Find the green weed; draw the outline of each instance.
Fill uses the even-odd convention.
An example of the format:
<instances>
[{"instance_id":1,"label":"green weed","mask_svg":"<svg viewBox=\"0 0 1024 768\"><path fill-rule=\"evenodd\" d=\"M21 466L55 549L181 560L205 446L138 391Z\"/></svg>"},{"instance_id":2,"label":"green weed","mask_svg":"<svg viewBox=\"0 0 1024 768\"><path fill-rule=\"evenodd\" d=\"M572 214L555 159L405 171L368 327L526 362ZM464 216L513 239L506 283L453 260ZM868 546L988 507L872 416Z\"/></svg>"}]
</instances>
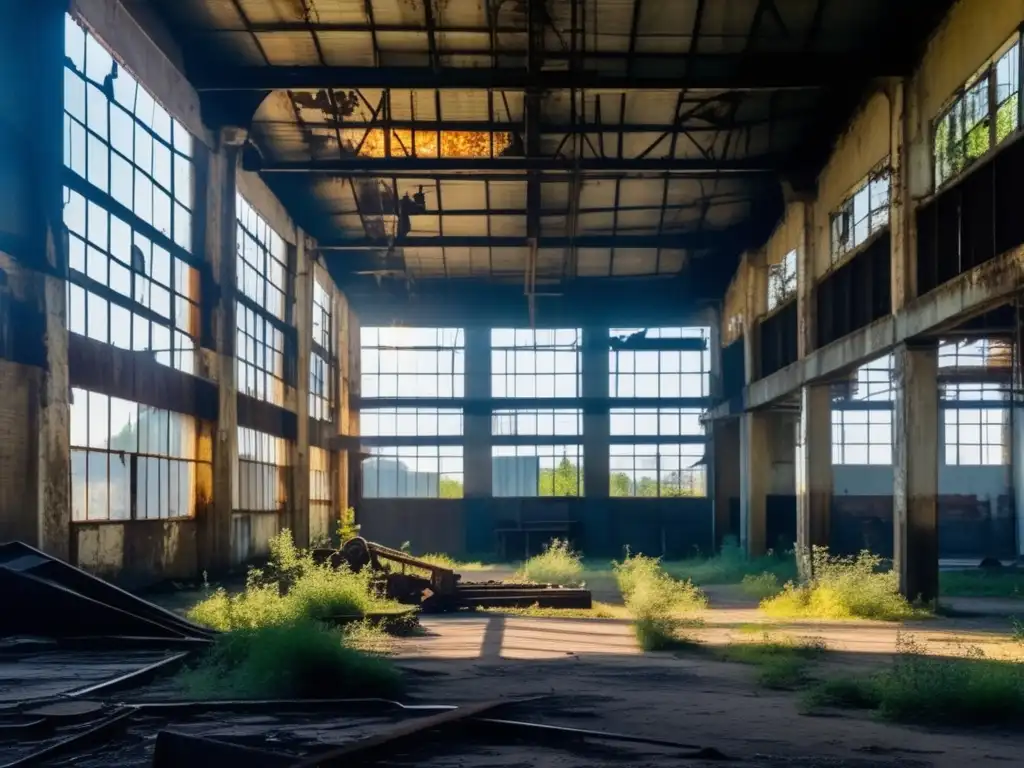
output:
<instances>
[{"instance_id":1,"label":"green weed","mask_svg":"<svg viewBox=\"0 0 1024 768\"><path fill-rule=\"evenodd\" d=\"M958 657L929 656L911 636L899 635L897 642L898 654L890 668L873 675L829 681L813 688L804 701L810 707L822 706L855 707L875 710L880 718L896 722L932 725L962 726L1019 723L1024 714L1024 663L986 659L982 650L976 646L960 645Z\"/></svg>"},{"instance_id":2,"label":"green weed","mask_svg":"<svg viewBox=\"0 0 1024 768\"><path fill-rule=\"evenodd\" d=\"M988 569L979 569L940 572L940 594L948 596L1024 598L1024 571L1016 568Z\"/></svg>"},{"instance_id":3,"label":"green weed","mask_svg":"<svg viewBox=\"0 0 1024 768\"><path fill-rule=\"evenodd\" d=\"M695 558L664 563L665 570L677 578L689 580L698 585L741 584L747 576L756 576L766 573L773 574L781 584L796 578L797 573L796 562L791 552L769 554L761 557L749 558L733 537L727 537L719 554L709 558Z\"/></svg>"},{"instance_id":4,"label":"green weed","mask_svg":"<svg viewBox=\"0 0 1024 768\"><path fill-rule=\"evenodd\" d=\"M265 569L251 569L244 592L232 596L222 589L218 589L190 609L187 616L192 621L222 631L280 625L303 619L326 619L343 616L360 616L372 613L402 610L398 603L379 597L374 590L369 572L353 573L345 568L332 568L329 563L316 564L309 553L298 549L293 544L290 531L285 529L271 541L269 562Z\"/></svg>"},{"instance_id":5,"label":"green weed","mask_svg":"<svg viewBox=\"0 0 1024 768\"><path fill-rule=\"evenodd\" d=\"M535 583L546 583L567 586L577 586L581 584L583 572L582 556L572 550L567 540L553 539L545 548L541 554L533 557L524 562L517 573L516 578Z\"/></svg>"},{"instance_id":6,"label":"green weed","mask_svg":"<svg viewBox=\"0 0 1024 768\"><path fill-rule=\"evenodd\" d=\"M743 593L750 597L761 599L772 597L778 594L782 591L783 587L776 574L769 572L763 572L759 574L749 574L744 576L741 583Z\"/></svg>"},{"instance_id":7,"label":"green weed","mask_svg":"<svg viewBox=\"0 0 1024 768\"><path fill-rule=\"evenodd\" d=\"M794 640L787 638L777 639L763 631L761 642L732 643L716 652L723 661L747 664L757 667L757 682L763 687L780 690L790 690L800 687L808 681L807 668L811 662L821 657L825 651L825 643L819 639Z\"/></svg>"},{"instance_id":8,"label":"green weed","mask_svg":"<svg viewBox=\"0 0 1024 768\"><path fill-rule=\"evenodd\" d=\"M815 547L811 556L813 577L805 584L788 582L779 594L761 601L761 609L770 616L781 618L849 619L860 618L896 621L922 616L925 612L915 609L898 591L898 578L896 572L879 570L881 559L865 550L855 557L831 557L826 548Z\"/></svg>"},{"instance_id":9,"label":"green weed","mask_svg":"<svg viewBox=\"0 0 1024 768\"><path fill-rule=\"evenodd\" d=\"M679 632L687 626L695 626L695 621L686 615L697 613L707 607L707 598L692 582L676 580L662 569L658 559L640 555L626 558L623 562L614 564L614 571L626 608L634 623L634 631L643 650L665 650L692 643L683 638Z\"/></svg>"},{"instance_id":10,"label":"green weed","mask_svg":"<svg viewBox=\"0 0 1024 768\"><path fill-rule=\"evenodd\" d=\"M358 638L349 641L341 630L304 619L297 621L248 629L238 629L218 636L199 664L179 675L177 682L184 694L192 698L339 698L350 696L385 696L401 693L404 683L398 671L387 660L357 650Z\"/></svg>"}]
</instances>

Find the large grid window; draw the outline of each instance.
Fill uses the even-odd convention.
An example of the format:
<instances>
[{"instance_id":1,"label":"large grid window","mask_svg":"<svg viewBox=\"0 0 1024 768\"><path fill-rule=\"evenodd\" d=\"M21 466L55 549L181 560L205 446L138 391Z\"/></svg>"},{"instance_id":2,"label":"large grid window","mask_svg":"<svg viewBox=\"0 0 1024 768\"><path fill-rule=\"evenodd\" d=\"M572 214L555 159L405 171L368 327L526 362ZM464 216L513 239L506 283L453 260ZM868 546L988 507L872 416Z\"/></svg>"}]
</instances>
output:
<instances>
[{"instance_id":1,"label":"large grid window","mask_svg":"<svg viewBox=\"0 0 1024 768\"><path fill-rule=\"evenodd\" d=\"M312 323L312 345L310 365L309 411L312 418L329 422L333 417L334 357L332 314L332 290L322 285L319 279L313 278Z\"/></svg>"},{"instance_id":2,"label":"large grid window","mask_svg":"<svg viewBox=\"0 0 1024 768\"><path fill-rule=\"evenodd\" d=\"M609 392L611 397L649 398L654 397L705 397L709 395L710 353L710 327L677 328L627 329L611 329L610 335L627 338L638 333L644 333L646 339L702 338L705 343L703 351L685 351L675 350L654 351L617 349L609 351Z\"/></svg>"},{"instance_id":3,"label":"large grid window","mask_svg":"<svg viewBox=\"0 0 1024 768\"><path fill-rule=\"evenodd\" d=\"M891 410L832 410L832 463L836 465L891 465L893 460L893 414Z\"/></svg>"},{"instance_id":4,"label":"large grid window","mask_svg":"<svg viewBox=\"0 0 1024 768\"><path fill-rule=\"evenodd\" d=\"M642 436L649 437L658 437L705 436L705 431L700 419L702 411L697 409L661 408L624 409L612 408L610 412L610 435L624 437Z\"/></svg>"},{"instance_id":5,"label":"large grid window","mask_svg":"<svg viewBox=\"0 0 1024 768\"><path fill-rule=\"evenodd\" d=\"M1009 463L1007 444L1008 411L1003 408L945 408L943 412L944 441L944 458L947 465L979 466L984 465L1005 465Z\"/></svg>"},{"instance_id":6,"label":"large grid window","mask_svg":"<svg viewBox=\"0 0 1024 768\"><path fill-rule=\"evenodd\" d=\"M158 362L193 374L198 322L198 275L191 265L193 186L192 137L130 74L116 65L108 51L68 15L65 22L64 114L64 163L69 172L64 190L64 222L68 229L69 279L67 289L67 321L69 330L125 349L153 352Z\"/></svg>"},{"instance_id":7,"label":"large grid window","mask_svg":"<svg viewBox=\"0 0 1024 768\"><path fill-rule=\"evenodd\" d=\"M277 512L285 509L288 501L288 486L289 448L286 440L249 428L239 427L237 436L238 442L238 455L236 481L234 492L234 510L240 512Z\"/></svg>"},{"instance_id":8,"label":"large grid window","mask_svg":"<svg viewBox=\"0 0 1024 768\"><path fill-rule=\"evenodd\" d=\"M583 495L583 450L581 445L515 445L515 446L492 446L492 494L496 497L577 497Z\"/></svg>"},{"instance_id":9,"label":"large grid window","mask_svg":"<svg viewBox=\"0 0 1024 768\"><path fill-rule=\"evenodd\" d=\"M577 436L582 434L582 411L578 409L523 409L521 410L498 410L492 413L492 435L499 436Z\"/></svg>"},{"instance_id":10,"label":"large grid window","mask_svg":"<svg viewBox=\"0 0 1024 768\"><path fill-rule=\"evenodd\" d=\"M284 403L284 340L283 325L286 319L287 263L287 248L283 240L241 195L236 194L237 229L236 236L237 260L237 287L244 300L239 300L236 310L237 322L237 345L238 389L245 394L279 405Z\"/></svg>"},{"instance_id":11,"label":"large grid window","mask_svg":"<svg viewBox=\"0 0 1024 768\"><path fill-rule=\"evenodd\" d=\"M857 369L855 377L833 386L833 400L840 409L842 401L891 401L894 395L893 382L894 357L890 354L881 357L866 364Z\"/></svg>"},{"instance_id":12,"label":"large grid window","mask_svg":"<svg viewBox=\"0 0 1024 768\"><path fill-rule=\"evenodd\" d=\"M891 180L891 170L887 167L871 174L839 207L831 216L831 262L836 263L863 244L873 235L889 225L890 188Z\"/></svg>"},{"instance_id":13,"label":"large grid window","mask_svg":"<svg viewBox=\"0 0 1024 768\"><path fill-rule=\"evenodd\" d=\"M794 249L787 253L780 263L769 265L768 274L768 287L767 306L769 313L795 296L797 288L797 251Z\"/></svg>"},{"instance_id":14,"label":"large grid window","mask_svg":"<svg viewBox=\"0 0 1024 768\"><path fill-rule=\"evenodd\" d=\"M361 395L366 398L408 397L443 397L460 398L464 396L465 376L465 336L462 328L430 328L364 327L361 331Z\"/></svg>"},{"instance_id":15,"label":"large grid window","mask_svg":"<svg viewBox=\"0 0 1024 768\"><path fill-rule=\"evenodd\" d=\"M1012 364L1012 344L1005 340L985 338L942 343L938 348L938 365L940 369L951 368L989 368L999 370L1009 369Z\"/></svg>"},{"instance_id":16,"label":"large grid window","mask_svg":"<svg viewBox=\"0 0 1024 768\"><path fill-rule=\"evenodd\" d=\"M196 461L196 423L193 417L80 389L73 389L70 408L71 486L72 519L76 521L169 519L191 517L195 511L197 471L212 472L210 463Z\"/></svg>"},{"instance_id":17,"label":"large grid window","mask_svg":"<svg viewBox=\"0 0 1024 768\"><path fill-rule=\"evenodd\" d=\"M491 329L491 367L492 396L503 398L528 398L579 397L581 393L580 354L581 329L552 329L540 330L518 329Z\"/></svg>"},{"instance_id":18,"label":"large grid window","mask_svg":"<svg viewBox=\"0 0 1024 768\"><path fill-rule=\"evenodd\" d=\"M400 446L396 447L374 447L370 449L373 455L362 463L363 498L461 498L463 494L463 448L459 446Z\"/></svg>"},{"instance_id":19,"label":"large grid window","mask_svg":"<svg viewBox=\"0 0 1024 768\"><path fill-rule=\"evenodd\" d=\"M1018 129L1018 105L1020 85L1019 70L1019 34L1015 33L999 50L960 90L949 105L935 121L933 137L933 153L935 169L935 187L939 188L956 177L968 166L1004 140Z\"/></svg>"},{"instance_id":20,"label":"large grid window","mask_svg":"<svg viewBox=\"0 0 1024 768\"><path fill-rule=\"evenodd\" d=\"M636 444L636 445L610 445L610 495L614 497L643 497L647 498L668 497L706 497L706 468L704 462L705 446L697 444Z\"/></svg>"},{"instance_id":21,"label":"large grid window","mask_svg":"<svg viewBox=\"0 0 1024 768\"><path fill-rule=\"evenodd\" d=\"M397 437L458 436L463 434L463 414L461 409L411 408L377 408L360 411L360 435L368 437Z\"/></svg>"}]
</instances>

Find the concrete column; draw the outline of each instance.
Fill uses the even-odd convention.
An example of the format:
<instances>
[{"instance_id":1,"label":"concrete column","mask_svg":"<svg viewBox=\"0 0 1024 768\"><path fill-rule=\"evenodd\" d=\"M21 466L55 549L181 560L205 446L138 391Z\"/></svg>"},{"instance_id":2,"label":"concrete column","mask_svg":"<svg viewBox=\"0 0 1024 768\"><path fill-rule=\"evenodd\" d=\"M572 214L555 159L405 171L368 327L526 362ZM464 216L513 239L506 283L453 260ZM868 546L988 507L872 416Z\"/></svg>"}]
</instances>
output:
<instances>
[{"instance_id":1,"label":"concrete column","mask_svg":"<svg viewBox=\"0 0 1024 768\"><path fill-rule=\"evenodd\" d=\"M486 327L472 326L466 328L465 363L465 395L469 403L464 414L464 494L466 498L490 498L492 494L491 410L489 403L491 396L491 358L490 329Z\"/></svg>"},{"instance_id":2,"label":"concrete column","mask_svg":"<svg viewBox=\"0 0 1024 768\"><path fill-rule=\"evenodd\" d=\"M347 299L335 288L332 300L332 330L331 337L338 363L334 372L333 390L336 398L334 412L334 434L349 436L350 410L350 362L349 339L350 328ZM342 512L351 504L349 493L349 450L334 450L330 455L332 502L331 506L332 522L329 533L333 536Z\"/></svg>"},{"instance_id":3,"label":"concrete column","mask_svg":"<svg viewBox=\"0 0 1024 768\"><path fill-rule=\"evenodd\" d=\"M584 464L583 493L586 498L607 498L610 494L610 458L609 443L610 421L608 402L609 390L609 328L583 328L581 363L582 375L581 396L589 401L583 412L583 460Z\"/></svg>"},{"instance_id":4,"label":"concrete column","mask_svg":"<svg viewBox=\"0 0 1024 768\"><path fill-rule=\"evenodd\" d=\"M895 351L894 456L894 483L893 496L895 568L898 572L901 592L910 599L934 600L938 594L938 516L937 512L939 419L937 373L937 348L934 343L926 347L899 346Z\"/></svg>"},{"instance_id":5,"label":"concrete column","mask_svg":"<svg viewBox=\"0 0 1024 768\"><path fill-rule=\"evenodd\" d=\"M816 348L817 323L816 282L814 278L813 204L813 199L798 197L787 208L788 215L793 216L800 234L797 250L797 314L798 336L797 345L799 358L805 357Z\"/></svg>"},{"instance_id":6,"label":"concrete column","mask_svg":"<svg viewBox=\"0 0 1024 768\"><path fill-rule=\"evenodd\" d=\"M300 228L297 232L294 319L297 334L296 399L297 434L295 443L292 449L292 470L291 527L296 545L308 548L310 529L309 389L312 342L312 304L314 272L314 265L307 252L307 238Z\"/></svg>"},{"instance_id":7,"label":"concrete column","mask_svg":"<svg viewBox=\"0 0 1024 768\"><path fill-rule=\"evenodd\" d=\"M198 527L200 567L204 570L218 572L230 569L232 554L232 520L236 499L237 436L236 303L236 174L245 132L234 128L224 128L217 135L217 151L208 151L197 144L197 216L201 215L209 273L204 285L203 312L210 316L202 325L210 329L208 340L215 348L201 350L201 373L218 382L218 418L213 450L213 499Z\"/></svg>"},{"instance_id":8,"label":"concrete column","mask_svg":"<svg viewBox=\"0 0 1024 768\"><path fill-rule=\"evenodd\" d=\"M911 125L907 107L908 87L903 79L893 78L887 84L890 107L891 184L890 191L891 277L891 291L892 311L897 312L917 295L916 251L917 245L916 219L912 202L912 186L915 173L914 154L912 150Z\"/></svg>"},{"instance_id":9,"label":"concrete column","mask_svg":"<svg viewBox=\"0 0 1024 768\"><path fill-rule=\"evenodd\" d=\"M741 494L740 420L736 419L715 421L712 432L712 444L709 453L713 458L711 462L714 516L714 541L716 549L720 549L726 535L738 535L739 531L733 529L731 511L733 498L739 501Z\"/></svg>"},{"instance_id":10,"label":"concrete column","mask_svg":"<svg viewBox=\"0 0 1024 768\"><path fill-rule=\"evenodd\" d=\"M741 268L746 273L745 288L744 353L745 383L749 384L761 377L760 342L760 321L767 310L767 269L764 264L764 251L755 251L744 255Z\"/></svg>"},{"instance_id":11,"label":"concrete column","mask_svg":"<svg viewBox=\"0 0 1024 768\"><path fill-rule=\"evenodd\" d=\"M66 309L66 235L62 220L64 17L66 3L43 0L35 3L5 3L0 6L0 147L0 200L0 338L0 386L5 394L0 400L0 540L21 539L65 560L71 553L68 344Z\"/></svg>"},{"instance_id":12,"label":"concrete column","mask_svg":"<svg viewBox=\"0 0 1024 768\"><path fill-rule=\"evenodd\" d=\"M828 547L830 542L830 511L832 499L832 465L831 394L828 384L804 386L801 391L801 410L796 426L796 446L795 467L797 518L797 548L799 553L809 553L813 547ZM803 557L797 561L803 569L809 564Z\"/></svg>"},{"instance_id":13,"label":"concrete column","mask_svg":"<svg viewBox=\"0 0 1024 768\"><path fill-rule=\"evenodd\" d=\"M354 437L360 435L360 417L357 403L361 392L361 336L359 319L345 301L345 329L339 338L347 350L347 375L344 380L347 384L347 391L344 395L347 409L347 423L343 422L343 434ZM359 506L362 496L362 479L361 466L362 456L359 450L348 450L344 456L344 473L339 472L339 478L344 480L345 507L350 506L355 507L358 521Z\"/></svg>"},{"instance_id":14,"label":"concrete column","mask_svg":"<svg viewBox=\"0 0 1024 768\"><path fill-rule=\"evenodd\" d=\"M746 413L740 417L740 514L741 521L740 534L741 546L751 556L759 556L766 552L766 509L767 495L771 480L772 464L770 432L771 413L754 411Z\"/></svg>"}]
</instances>

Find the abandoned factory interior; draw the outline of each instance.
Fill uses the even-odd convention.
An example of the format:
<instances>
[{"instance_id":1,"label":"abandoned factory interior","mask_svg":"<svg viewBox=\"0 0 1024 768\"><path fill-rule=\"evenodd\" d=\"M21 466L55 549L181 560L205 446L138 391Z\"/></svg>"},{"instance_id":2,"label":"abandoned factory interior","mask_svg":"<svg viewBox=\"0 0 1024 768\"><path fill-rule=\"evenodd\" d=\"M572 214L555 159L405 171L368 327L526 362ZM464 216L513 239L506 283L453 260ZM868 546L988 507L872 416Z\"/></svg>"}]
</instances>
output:
<instances>
[{"instance_id":1,"label":"abandoned factory interior","mask_svg":"<svg viewBox=\"0 0 1024 768\"><path fill-rule=\"evenodd\" d=\"M302 578L365 579L364 608L327 612L371 621L389 600L429 629L422 637L393 639L402 654L430 656L442 639L509 661L547 631L562 635L567 655L599 643L565 616L627 619L616 647L637 655L677 646L687 619L646 616L639 597L686 591L704 613L689 643L739 642L711 618L718 607L777 617L784 602L805 619L887 619L844 591L875 583L909 623L923 616L955 635L960 614L998 618L1004 635L1024 593L1024 442L1022 401L1024 100L1023 0L75 0L0 1L0 582L28 613L47 603L54 615L25 624L10 607L4 636L151 638L173 636L185 655L239 627L255 592L298 610ZM930 765L959 765L1000 748L1019 761L1024 742L979 743L953 735ZM161 733L153 765L196 764L189 750L272 764ZM905 737L865 718L842 738L896 745ZM887 624L869 654L906 654L908 639ZM727 726L674 702L677 724L693 715L707 740ZM782 710L750 727L790 740ZM1024 653L1011 701L998 711L1024 713ZM901 720L881 683L871 693L883 719ZM827 638L822 644L860 653L859 641ZM847 759L821 737L819 759ZM782 690L814 690L803 673ZM483 710L458 716L498 728ZM536 693L525 677L507 695ZM775 637L781 653L807 647ZM662 708L638 698L628 709Z\"/></svg>"}]
</instances>

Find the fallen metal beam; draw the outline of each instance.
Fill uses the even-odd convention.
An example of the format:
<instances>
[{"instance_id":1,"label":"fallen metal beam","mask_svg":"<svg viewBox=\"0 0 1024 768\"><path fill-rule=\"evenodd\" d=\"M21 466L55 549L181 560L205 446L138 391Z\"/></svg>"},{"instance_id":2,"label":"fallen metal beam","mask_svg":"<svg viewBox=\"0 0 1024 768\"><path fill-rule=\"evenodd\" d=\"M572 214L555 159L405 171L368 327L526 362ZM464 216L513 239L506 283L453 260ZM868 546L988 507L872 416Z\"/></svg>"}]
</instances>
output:
<instances>
[{"instance_id":1,"label":"fallen metal beam","mask_svg":"<svg viewBox=\"0 0 1024 768\"><path fill-rule=\"evenodd\" d=\"M508 157L455 158L451 157L390 157L382 158L353 156L345 159L295 162L267 162L249 154L245 169L253 172L290 174L307 173L363 177L386 176L393 172L451 173L552 172L651 172L698 176L718 175L739 176L758 176L778 173L782 166L778 157L755 157L747 159L662 158L622 158Z\"/></svg>"},{"instance_id":2,"label":"fallen metal beam","mask_svg":"<svg viewBox=\"0 0 1024 768\"><path fill-rule=\"evenodd\" d=\"M897 346L915 338L939 333L1010 300L1024 287L1024 246L1019 246L958 276L911 302L899 312L881 319L813 352L804 358L770 375L749 384L740 396L723 403L708 413L707 420L730 418L748 411L764 408L809 384L825 382L847 375L859 366L890 352Z\"/></svg>"},{"instance_id":3,"label":"fallen metal beam","mask_svg":"<svg viewBox=\"0 0 1024 768\"><path fill-rule=\"evenodd\" d=\"M859 52L844 54L779 53L652 55L640 58L634 74L624 74L629 57L581 57L584 67L594 58L599 67L547 69L532 74L524 68L471 68L308 66L205 67L189 74L198 92L387 88L420 89L485 89L523 91L533 88L544 90L590 89L634 90L642 89L701 90L761 90L835 88L880 76L901 74L904 67L890 57L866 56ZM565 52L545 51L545 59L566 58ZM501 51L502 58L516 55L511 52Z\"/></svg>"},{"instance_id":4,"label":"fallen metal beam","mask_svg":"<svg viewBox=\"0 0 1024 768\"><path fill-rule=\"evenodd\" d=\"M463 724L467 721L495 711L501 708L528 701L535 701L546 697L534 697L529 699L491 701L462 707L442 713L403 723L377 734L350 742L339 747L298 761L292 764L292 768L313 768L344 763L353 758L361 760L401 747L411 738L418 737L428 732L434 732Z\"/></svg>"},{"instance_id":5,"label":"fallen metal beam","mask_svg":"<svg viewBox=\"0 0 1024 768\"><path fill-rule=\"evenodd\" d=\"M250 768L283 768L292 764L296 760L293 755L240 745L215 739L165 730L161 730L157 735L151 764L153 768L181 768L186 765L192 768L225 768L232 765Z\"/></svg>"}]
</instances>

